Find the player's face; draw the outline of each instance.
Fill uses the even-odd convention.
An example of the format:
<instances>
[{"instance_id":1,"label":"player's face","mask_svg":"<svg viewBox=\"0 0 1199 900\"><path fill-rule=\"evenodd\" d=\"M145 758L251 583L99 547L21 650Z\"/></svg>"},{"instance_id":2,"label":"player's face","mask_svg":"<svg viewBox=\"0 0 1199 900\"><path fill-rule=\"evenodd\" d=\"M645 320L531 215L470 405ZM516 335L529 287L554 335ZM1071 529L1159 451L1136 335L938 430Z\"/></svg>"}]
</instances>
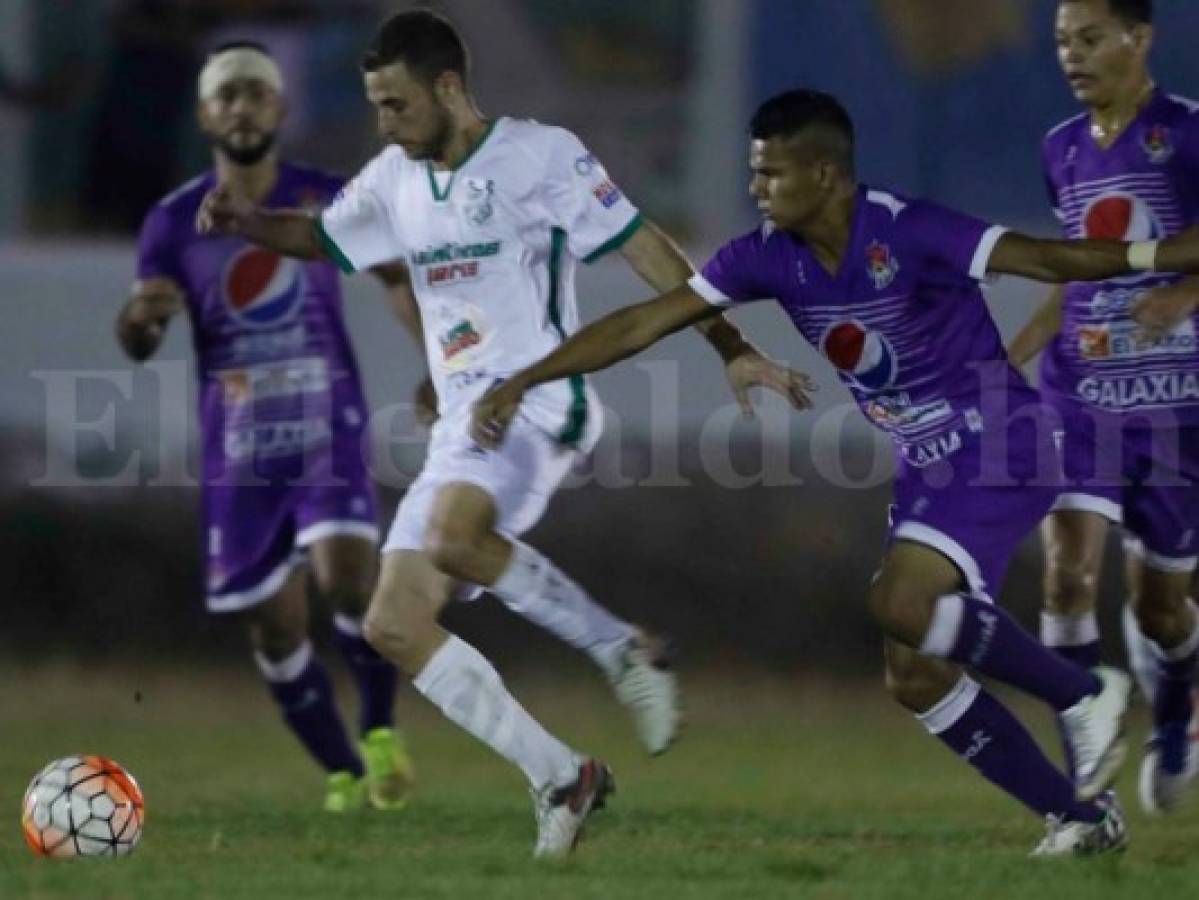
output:
<instances>
[{"instance_id":1,"label":"player's face","mask_svg":"<svg viewBox=\"0 0 1199 900\"><path fill-rule=\"evenodd\" d=\"M1056 26L1056 39L1059 61L1076 98L1086 105L1102 107L1117 101L1130 86L1139 86L1145 72L1151 29L1143 25L1132 26L1112 13L1107 0L1067 0L1059 5Z\"/></svg>"},{"instance_id":2,"label":"player's face","mask_svg":"<svg viewBox=\"0 0 1199 900\"><path fill-rule=\"evenodd\" d=\"M750 158L751 177L750 193L763 217L777 227L783 229L800 228L818 216L827 193L826 179L828 163L812 154L800 135L786 138L777 137L751 141Z\"/></svg>"},{"instance_id":3,"label":"player's face","mask_svg":"<svg viewBox=\"0 0 1199 900\"><path fill-rule=\"evenodd\" d=\"M280 94L266 82L252 78L230 80L221 86L214 95L201 102L199 112L200 126L215 146L231 160L242 165L251 165L264 158L273 146L281 123L285 114L285 104Z\"/></svg>"},{"instance_id":4,"label":"player's face","mask_svg":"<svg viewBox=\"0 0 1199 900\"><path fill-rule=\"evenodd\" d=\"M438 95L438 91L412 75L403 63L396 63L365 74L365 86L368 99L376 109L380 134L388 141L401 147L409 158L415 160L441 159L452 134L452 118L449 110Z\"/></svg>"}]
</instances>

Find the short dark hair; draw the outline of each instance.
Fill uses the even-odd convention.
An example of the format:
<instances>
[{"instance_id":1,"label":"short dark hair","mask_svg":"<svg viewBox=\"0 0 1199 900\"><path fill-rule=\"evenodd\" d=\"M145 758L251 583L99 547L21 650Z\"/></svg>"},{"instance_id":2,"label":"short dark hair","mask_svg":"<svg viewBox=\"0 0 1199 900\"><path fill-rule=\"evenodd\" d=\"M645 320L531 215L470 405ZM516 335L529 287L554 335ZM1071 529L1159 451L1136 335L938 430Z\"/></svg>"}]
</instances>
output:
<instances>
[{"instance_id":1,"label":"short dark hair","mask_svg":"<svg viewBox=\"0 0 1199 900\"><path fill-rule=\"evenodd\" d=\"M363 56L361 67L364 72L371 72L396 63L402 63L416 76L429 85L445 72L455 72L466 82L470 65L469 54L463 41L451 23L441 16L427 9L418 9L397 14L385 21L376 32Z\"/></svg>"},{"instance_id":2,"label":"short dark hair","mask_svg":"<svg viewBox=\"0 0 1199 900\"><path fill-rule=\"evenodd\" d=\"M1154 0L1106 0L1109 11L1129 25L1152 24L1154 17ZM1063 2L1078 2L1078 0L1063 0Z\"/></svg>"},{"instance_id":3,"label":"short dark hair","mask_svg":"<svg viewBox=\"0 0 1199 900\"><path fill-rule=\"evenodd\" d=\"M760 105L751 120L750 135L754 140L768 140L772 138L788 138L808 129L815 129L827 137L826 144L831 158L840 163L847 172L853 173L855 136L853 122L843 105L832 94L806 89L794 89L772 97Z\"/></svg>"},{"instance_id":4,"label":"short dark hair","mask_svg":"<svg viewBox=\"0 0 1199 900\"><path fill-rule=\"evenodd\" d=\"M209 51L209 57L215 56L228 51L242 49L254 50L269 57L273 56L266 45L257 41L249 40L232 40L220 44Z\"/></svg>"}]
</instances>

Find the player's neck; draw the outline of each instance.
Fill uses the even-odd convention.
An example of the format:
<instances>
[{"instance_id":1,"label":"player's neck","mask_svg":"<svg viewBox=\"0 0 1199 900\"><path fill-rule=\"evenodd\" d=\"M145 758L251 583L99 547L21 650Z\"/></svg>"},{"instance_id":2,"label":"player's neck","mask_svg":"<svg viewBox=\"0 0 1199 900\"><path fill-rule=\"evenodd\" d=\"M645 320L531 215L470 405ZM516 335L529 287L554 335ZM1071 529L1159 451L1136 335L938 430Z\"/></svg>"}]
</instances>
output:
<instances>
[{"instance_id":1,"label":"player's neck","mask_svg":"<svg viewBox=\"0 0 1199 900\"><path fill-rule=\"evenodd\" d=\"M845 182L830 199L818 217L796 230L821 265L833 276L837 273L848 250L852 231L857 195L856 185L851 182Z\"/></svg>"},{"instance_id":2,"label":"player's neck","mask_svg":"<svg viewBox=\"0 0 1199 900\"><path fill-rule=\"evenodd\" d=\"M270 153L260 161L250 165L239 165L218 153L215 158L217 175L219 184L228 186L240 195L254 202L260 202L271 193L278 178L279 168L278 158L274 153Z\"/></svg>"},{"instance_id":3,"label":"player's neck","mask_svg":"<svg viewBox=\"0 0 1199 900\"><path fill-rule=\"evenodd\" d=\"M489 120L483 118L477 111L472 109L454 129L441 158L432 160L435 170L453 170L472 154L484 138L493 123Z\"/></svg>"},{"instance_id":4,"label":"player's neck","mask_svg":"<svg viewBox=\"0 0 1199 900\"><path fill-rule=\"evenodd\" d=\"M1112 145L1136 118L1153 97L1155 84L1148 73L1144 73L1125 89L1121 91L1107 104L1090 106L1091 132L1094 139L1100 146L1107 147Z\"/></svg>"}]
</instances>

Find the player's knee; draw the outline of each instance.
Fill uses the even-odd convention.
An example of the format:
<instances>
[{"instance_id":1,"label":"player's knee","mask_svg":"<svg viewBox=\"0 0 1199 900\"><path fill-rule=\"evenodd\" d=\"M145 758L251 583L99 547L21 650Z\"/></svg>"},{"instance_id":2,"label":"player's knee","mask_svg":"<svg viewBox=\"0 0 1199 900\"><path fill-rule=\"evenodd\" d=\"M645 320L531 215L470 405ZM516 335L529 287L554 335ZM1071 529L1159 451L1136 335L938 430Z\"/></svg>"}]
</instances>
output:
<instances>
[{"instance_id":1,"label":"player's knee","mask_svg":"<svg viewBox=\"0 0 1199 900\"><path fill-rule=\"evenodd\" d=\"M1080 562L1049 558L1047 565L1045 584L1045 603L1047 611L1061 615L1077 615L1094 609L1098 583L1096 573L1088 566Z\"/></svg>"},{"instance_id":2,"label":"player's knee","mask_svg":"<svg viewBox=\"0 0 1199 900\"><path fill-rule=\"evenodd\" d=\"M426 535L423 548L435 568L444 575L465 581L474 581L478 556L477 543L469 533L449 527L433 526Z\"/></svg>"},{"instance_id":3,"label":"player's knee","mask_svg":"<svg viewBox=\"0 0 1199 900\"><path fill-rule=\"evenodd\" d=\"M913 590L893 580L879 579L871 589L868 600L869 609L874 619L887 634L910 646L918 646L927 628L927 621L931 612L929 602L919 591Z\"/></svg>"},{"instance_id":4,"label":"player's knee","mask_svg":"<svg viewBox=\"0 0 1199 900\"><path fill-rule=\"evenodd\" d=\"M1143 591L1137 595L1132 608L1140 631L1151 640L1165 646L1169 646L1186 637L1191 616L1186 596L1182 594L1174 595L1168 592Z\"/></svg>"},{"instance_id":5,"label":"player's knee","mask_svg":"<svg viewBox=\"0 0 1199 900\"><path fill-rule=\"evenodd\" d=\"M331 606L337 612L356 618L361 617L367 609L370 599L370 587L364 583L360 573L356 572L335 572L316 580L316 586L319 593Z\"/></svg>"},{"instance_id":6,"label":"player's knee","mask_svg":"<svg viewBox=\"0 0 1199 900\"><path fill-rule=\"evenodd\" d=\"M306 630L297 623L282 620L260 619L251 623L249 629L254 650L272 662L280 662L295 653L307 638Z\"/></svg>"},{"instance_id":7,"label":"player's knee","mask_svg":"<svg viewBox=\"0 0 1199 900\"><path fill-rule=\"evenodd\" d=\"M363 632L365 639L375 650L412 676L420 666L420 661L425 659L430 645L437 641L437 616L433 607L414 596L407 597L393 592L385 598L376 597L364 619Z\"/></svg>"},{"instance_id":8,"label":"player's knee","mask_svg":"<svg viewBox=\"0 0 1199 900\"><path fill-rule=\"evenodd\" d=\"M950 667L938 661L912 655L901 661L889 659L885 672L885 688L898 703L914 713L923 713L935 706L953 687L960 675Z\"/></svg>"}]
</instances>

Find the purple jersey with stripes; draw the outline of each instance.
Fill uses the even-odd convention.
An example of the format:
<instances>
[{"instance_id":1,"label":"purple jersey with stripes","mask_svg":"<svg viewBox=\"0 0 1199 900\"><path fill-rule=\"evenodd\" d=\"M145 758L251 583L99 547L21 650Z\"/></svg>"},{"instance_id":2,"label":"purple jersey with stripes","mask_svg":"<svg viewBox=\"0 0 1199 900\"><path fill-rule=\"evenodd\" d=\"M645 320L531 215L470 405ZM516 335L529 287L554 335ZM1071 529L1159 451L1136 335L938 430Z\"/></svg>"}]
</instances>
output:
<instances>
[{"instance_id":1,"label":"purple jersey with stripes","mask_svg":"<svg viewBox=\"0 0 1199 900\"><path fill-rule=\"evenodd\" d=\"M216 184L211 171L166 197L147 216L139 241L138 278L168 277L184 290L191 322L200 383L199 407L202 430L205 483L247 483L247 473L276 482L303 474L306 480L361 476L365 469L361 438L367 419L366 402L344 323L338 270L330 261L304 262L285 258L235 237L198 235L193 222L204 195ZM277 181L263 207L321 209L341 189L342 179L307 168L281 164Z\"/></svg>"},{"instance_id":2,"label":"purple jersey with stripes","mask_svg":"<svg viewBox=\"0 0 1199 900\"><path fill-rule=\"evenodd\" d=\"M1199 222L1199 104L1158 91L1111 147L1103 150L1091 136L1089 115L1084 113L1061 124L1048 134L1042 148L1048 194L1067 236L1146 241L1171 236ZM1151 409L1171 411L1179 424L1199 425L1199 312L1157 342L1143 339L1130 315L1131 306L1150 288L1175 281L1178 277L1147 273L1095 284L1077 283L1066 286L1061 330L1042 358L1041 388L1054 404L1064 400L1112 413Z\"/></svg>"},{"instance_id":3,"label":"purple jersey with stripes","mask_svg":"<svg viewBox=\"0 0 1199 900\"><path fill-rule=\"evenodd\" d=\"M1037 402L1037 396L1007 361L1000 335L987 310L979 282L985 279L989 256L1004 230L934 204L860 187L847 252L837 273L828 272L802 240L788 232L765 227L726 243L691 283L709 301L721 305L775 297L807 340L829 359L869 420L892 436L904 461L920 468L955 453L971 435L982 432L994 413L1005 418L1016 408Z\"/></svg>"}]
</instances>

